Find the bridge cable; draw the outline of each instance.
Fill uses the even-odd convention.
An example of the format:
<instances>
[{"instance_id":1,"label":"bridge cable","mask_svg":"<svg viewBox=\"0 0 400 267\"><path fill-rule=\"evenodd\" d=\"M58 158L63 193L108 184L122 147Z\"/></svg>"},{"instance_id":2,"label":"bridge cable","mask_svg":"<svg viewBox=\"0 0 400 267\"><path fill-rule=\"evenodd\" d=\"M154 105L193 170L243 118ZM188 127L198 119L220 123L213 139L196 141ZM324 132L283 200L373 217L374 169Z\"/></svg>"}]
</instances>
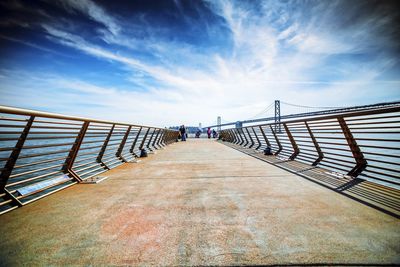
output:
<instances>
[{"instance_id":1,"label":"bridge cable","mask_svg":"<svg viewBox=\"0 0 400 267\"><path fill-rule=\"evenodd\" d=\"M272 109L274 105L274 102L273 102L263 110L250 118L246 119L247 120L251 120L256 118L262 115L265 115L268 111Z\"/></svg>"},{"instance_id":2,"label":"bridge cable","mask_svg":"<svg viewBox=\"0 0 400 267\"><path fill-rule=\"evenodd\" d=\"M342 108L346 108L349 106L335 106L325 107L309 106L293 104L287 102L281 101L279 102L290 106L302 108L311 109L335 109Z\"/></svg>"}]
</instances>

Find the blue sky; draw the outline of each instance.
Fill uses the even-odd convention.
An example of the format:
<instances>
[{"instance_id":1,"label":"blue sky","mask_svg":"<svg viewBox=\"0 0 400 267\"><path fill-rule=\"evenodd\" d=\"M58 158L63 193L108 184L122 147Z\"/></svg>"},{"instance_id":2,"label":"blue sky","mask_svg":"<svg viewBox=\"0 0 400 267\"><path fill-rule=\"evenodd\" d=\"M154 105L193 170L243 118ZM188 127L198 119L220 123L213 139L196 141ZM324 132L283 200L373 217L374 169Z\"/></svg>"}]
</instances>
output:
<instances>
[{"instance_id":1,"label":"blue sky","mask_svg":"<svg viewBox=\"0 0 400 267\"><path fill-rule=\"evenodd\" d=\"M0 104L74 115L161 126L184 124L190 125L214 123L219 114L225 122L249 118L263 110L276 99L295 104L314 106L344 106L400 100L400 77L399 10L395 1L186 1L180 0L136 1L49 0L35 1L10 0L0 2ZM284 113L297 112L285 106Z\"/></svg>"}]
</instances>

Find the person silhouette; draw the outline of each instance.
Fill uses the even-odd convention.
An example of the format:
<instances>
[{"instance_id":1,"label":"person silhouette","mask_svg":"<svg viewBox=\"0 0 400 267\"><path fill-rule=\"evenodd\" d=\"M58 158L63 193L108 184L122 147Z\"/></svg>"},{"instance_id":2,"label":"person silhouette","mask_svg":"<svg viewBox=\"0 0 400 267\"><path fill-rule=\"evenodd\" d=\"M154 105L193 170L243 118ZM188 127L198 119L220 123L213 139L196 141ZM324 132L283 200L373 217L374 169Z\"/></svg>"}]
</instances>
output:
<instances>
[{"instance_id":1,"label":"person silhouette","mask_svg":"<svg viewBox=\"0 0 400 267\"><path fill-rule=\"evenodd\" d=\"M186 130L184 125L182 125L179 130L181 135L181 139L182 141L186 141Z\"/></svg>"}]
</instances>

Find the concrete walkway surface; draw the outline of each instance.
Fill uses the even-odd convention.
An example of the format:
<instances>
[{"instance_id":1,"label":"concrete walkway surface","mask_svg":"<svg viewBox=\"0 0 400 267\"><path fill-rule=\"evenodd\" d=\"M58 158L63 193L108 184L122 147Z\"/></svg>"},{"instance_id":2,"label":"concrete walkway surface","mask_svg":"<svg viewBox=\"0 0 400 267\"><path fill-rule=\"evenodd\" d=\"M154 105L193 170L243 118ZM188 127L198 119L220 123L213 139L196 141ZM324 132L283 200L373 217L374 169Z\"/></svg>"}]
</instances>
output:
<instances>
[{"instance_id":1,"label":"concrete walkway surface","mask_svg":"<svg viewBox=\"0 0 400 267\"><path fill-rule=\"evenodd\" d=\"M302 178L235 150L213 140L191 139L186 142L175 143L138 163L127 163L104 174L108 179L98 184L82 184L74 186L4 215L0 216L0 266L43 266L74 265L113 266L138 265L142 266L239 265L296 264L400 264L400 220L366 206Z\"/></svg>"}]
</instances>

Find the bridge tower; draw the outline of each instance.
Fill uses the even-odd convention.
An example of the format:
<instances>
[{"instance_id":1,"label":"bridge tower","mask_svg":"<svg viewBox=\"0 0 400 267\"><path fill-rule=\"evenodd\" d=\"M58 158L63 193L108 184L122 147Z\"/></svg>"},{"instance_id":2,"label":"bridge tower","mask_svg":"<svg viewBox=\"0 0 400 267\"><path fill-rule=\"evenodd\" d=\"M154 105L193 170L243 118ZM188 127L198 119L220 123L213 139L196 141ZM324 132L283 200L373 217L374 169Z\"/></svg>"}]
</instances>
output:
<instances>
[{"instance_id":1,"label":"bridge tower","mask_svg":"<svg viewBox=\"0 0 400 267\"><path fill-rule=\"evenodd\" d=\"M217 131L221 131L221 116L218 116L217 119Z\"/></svg>"},{"instance_id":2,"label":"bridge tower","mask_svg":"<svg viewBox=\"0 0 400 267\"><path fill-rule=\"evenodd\" d=\"M281 127L280 123L281 119L280 110L280 100L275 100L275 132L280 133L281 133Z\"/></svg>"}]
</instances>

